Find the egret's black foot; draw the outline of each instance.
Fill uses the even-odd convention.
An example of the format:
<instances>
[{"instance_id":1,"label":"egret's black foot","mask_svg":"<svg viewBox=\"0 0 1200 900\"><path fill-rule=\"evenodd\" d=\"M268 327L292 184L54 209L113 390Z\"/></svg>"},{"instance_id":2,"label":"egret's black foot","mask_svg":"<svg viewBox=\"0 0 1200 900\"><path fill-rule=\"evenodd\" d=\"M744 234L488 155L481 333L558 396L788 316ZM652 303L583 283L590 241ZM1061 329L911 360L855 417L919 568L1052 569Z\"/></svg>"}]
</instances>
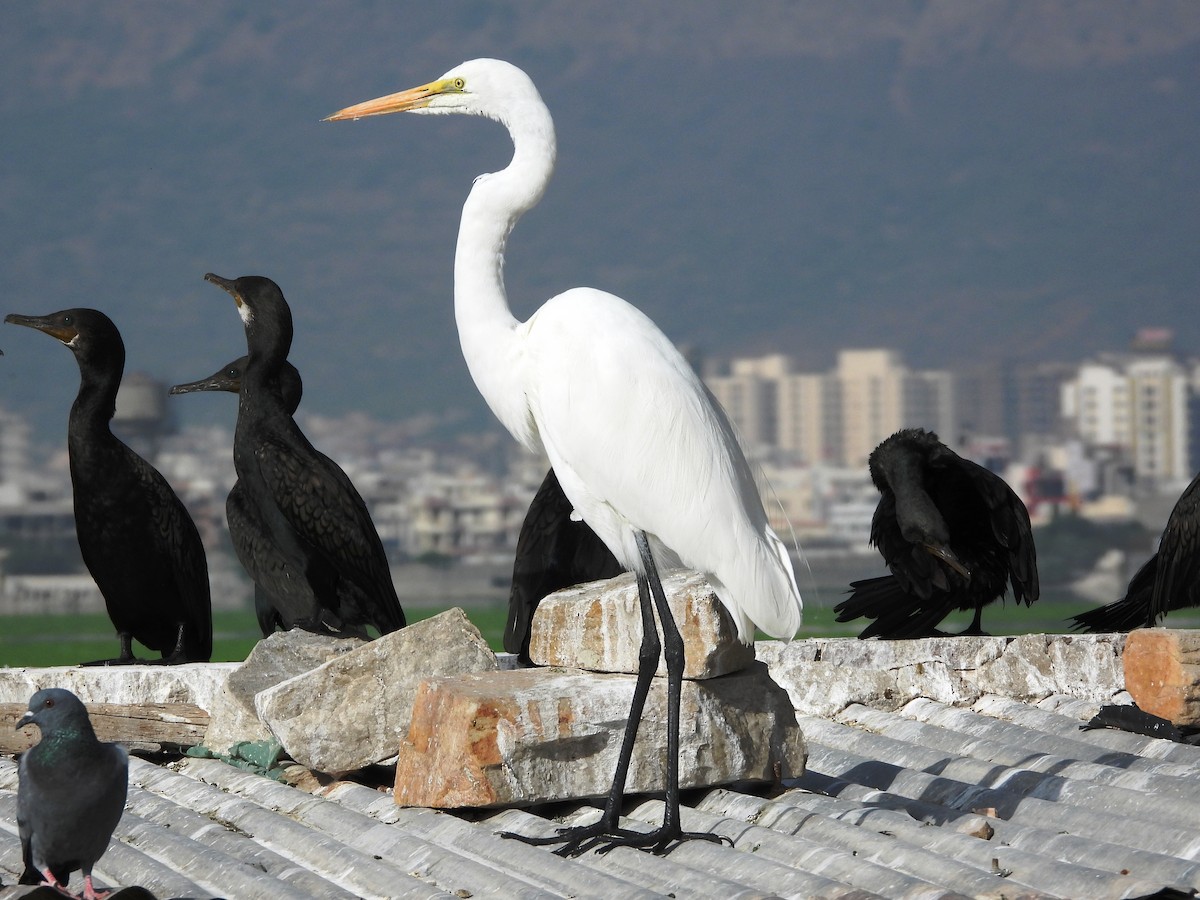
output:
<instances>
[{"instance_id":1,"label":"egret's black foot","mask_svg":"<svg viewBox=\"0 0 1200 900\"><path fill-rule=\"evenodd\" d=\"M684 832L673 826L664 826L649 832L637 831L609 825L603 819L590 825L560 829L557 834L545 837L531 837L512 832L499 832L500 836L517 840L536 846L563 844L554 851L556 855L567 857L580 855L594 849L600 854L605 854L618 847L631 847L659 854L666 853L685 841L701 840L733 846L732 840L724 836L702 832Z\"/></svg>"}]
</instances>

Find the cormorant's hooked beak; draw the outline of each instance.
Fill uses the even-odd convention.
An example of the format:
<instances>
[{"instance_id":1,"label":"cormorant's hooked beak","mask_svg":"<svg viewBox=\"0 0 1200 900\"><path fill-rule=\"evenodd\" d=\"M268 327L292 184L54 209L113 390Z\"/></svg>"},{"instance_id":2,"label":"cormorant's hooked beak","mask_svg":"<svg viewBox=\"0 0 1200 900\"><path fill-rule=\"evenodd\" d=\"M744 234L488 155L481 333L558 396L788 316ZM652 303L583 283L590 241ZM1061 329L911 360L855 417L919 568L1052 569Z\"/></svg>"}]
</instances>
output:
<instances>
[{"instance_id":1,"label":"cormorant's hooked beak","mask_svg":"<svg viewBox=\"0 0 1200 900\"><path fill-rule=\"evenodd\" d=\"M220 287L232 296L239 308L243 305L243 301L236 286L235 280L231 279L227 279L212 273L207 273L204 277L205 281L212 283Z\"/></svg>"},{"instance_id":2,"label":"cormorant's hooked beak","mask_svg":"<svg viewBox=\"0 0 1200 900\"><path fill-rule=\"evenodd\" d=\"M936 544L926 543L921 546L933 556L942 561L966 580L970 581L971 575L970 570L962 563L948 546L943 544Z\"/></svg>"},{"instance_id":3,"label":"cormorant's hooked beak","mask_svg":"<svg viewBox=\"0 0 1200 900\"><path fill-rule=\"evenodd\" d=\"M43 332L57 339L69 347L78 336L79 332L74 326L61 324L54 321L52 317L42 316L29 316L17 314L9 314L5 316L4 322L32 328Z\"/></svg>"},{"instance_id":4,"label":"cormorant's hooked beak","mask_svg":"<svg viewBox=\"0 0 1200 900\"><path fill-rule=\"evenodd\" d=\"M360 118L414 110L426 107L438 95L463 92L464 82L459 78L450 78L436 81L414 88L384 96L347 107L327 117L323 121L355 120Z\"/></svg>"},{"instance_id":5,"label":"cormorant's hooked beak","mask_svg":"<svg viewBox=\"0 0 1200 900\"><path fill-rule=\"evenodd\" d=\"M239 385L233 383L229 379L214 375L194 382L174 385L169 390L170 395L183 394L193 392L225 391L239 394Z\"/></svg>"}]
</instances>

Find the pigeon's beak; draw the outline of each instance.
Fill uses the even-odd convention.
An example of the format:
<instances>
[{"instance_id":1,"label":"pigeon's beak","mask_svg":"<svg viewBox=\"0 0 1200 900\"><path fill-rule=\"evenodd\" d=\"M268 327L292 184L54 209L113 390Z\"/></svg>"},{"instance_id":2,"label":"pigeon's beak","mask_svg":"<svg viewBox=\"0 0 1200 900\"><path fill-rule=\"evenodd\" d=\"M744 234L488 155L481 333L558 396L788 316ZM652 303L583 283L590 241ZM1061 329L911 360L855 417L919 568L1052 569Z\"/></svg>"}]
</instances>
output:
<instances>
[{"instance_id":1,"label":"pigeon's beak","mask_svg":"<svg viewBox=\"0 0 1200 900\"><path fill-rule=\"evenodd\" d=\"M19 730L27 726L35 723L35 719L32 712L27 712L23 717L16 722L15 726L15 730Z\"/></svg>"}]
</instances>

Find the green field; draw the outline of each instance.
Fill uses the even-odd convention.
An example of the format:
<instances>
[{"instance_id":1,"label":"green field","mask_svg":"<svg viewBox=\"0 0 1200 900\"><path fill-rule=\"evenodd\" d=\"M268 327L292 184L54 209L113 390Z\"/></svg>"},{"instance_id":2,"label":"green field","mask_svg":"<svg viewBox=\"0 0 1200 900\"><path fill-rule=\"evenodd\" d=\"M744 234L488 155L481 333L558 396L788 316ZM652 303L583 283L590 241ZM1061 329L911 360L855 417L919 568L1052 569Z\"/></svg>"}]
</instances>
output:
<instances>
[{"instance_id":1,"label":"green field","mask_svg":"<svg viewBox=\"0 0 1200 900\"><path fill-rule=\"evenodd\" d=\"M113 627L105 613L84 615L29 615L0 617L0 667L73 665L86 661L115 657L120 649ZM261 637L253 611L214 612L213 619L213 662L242 661ZM472 609L469 616L493 648L500 650L507 607L497 605ZM435 608L417 608L406 611L410 623L435 615L442 610ZM159 655L135 643L134 649L139 658L154 659Z\"/></svg>"},{"instance_id":2,"label":"green field","mask_svg":"<svg viewBox=\"0 0 1200 900\"><path fill-rule=\"evenodd\" d=\"M106 614L67 616L49 615L29 616L0 617L0 667L69 665L115 656L119 645ZM993 634L1015 634L1067 631L1067 617L1091 607L1088 602L1047 595L1028 609L1010 602L985 609L984 628ZM239 661L245 658L260 636L251 610L214 613L214 661ZM831 606L841 598L838 591L821 591L821 603L807 602L800 637L855 636L865 623L836 623ZM485 606L472 606L466 613L495 651L501 650L507 605L499 603ZM407 609L410 623L435 615L442 610L432 606ZM962 613L946 619L944 629L954 632L969 625L970 615ZM1186 621L1181 617L1167 621L1173 627L1192 626L1196 618ZM145 659L158 656L135 644L135 651Z\"/></svg>"}]
</instances>

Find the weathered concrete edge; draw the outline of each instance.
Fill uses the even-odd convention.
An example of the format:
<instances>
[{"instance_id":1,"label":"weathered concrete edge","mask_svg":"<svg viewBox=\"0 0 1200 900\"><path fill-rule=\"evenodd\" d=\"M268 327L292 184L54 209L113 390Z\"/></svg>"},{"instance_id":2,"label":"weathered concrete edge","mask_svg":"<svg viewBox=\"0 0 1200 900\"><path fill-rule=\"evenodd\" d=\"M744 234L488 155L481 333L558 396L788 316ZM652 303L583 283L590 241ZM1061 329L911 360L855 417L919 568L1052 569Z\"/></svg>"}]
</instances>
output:
<instances>
[{"instance_id":1,"label":"weathered concrete edge","mask_svg":"<svg viewBox=\"0 0 1200 900\"><path fill-rule=\"evenodd\" d=\"M763 641L756 645L756 657L767 664L772 678L788 691L798 711L829 716L852 702L895 708L919 695L956 705L969 705L986 693L1032 702L1057 693L1102 701L1125 690L1122 656L1125 634L1078 635L1039 634L1014 637L960 637L897 641L861 641L851 638L803 638L791 642ZM239 662L174 666L0 668L0 703L25 703L38 688L54 686L67 687L87 703L192 703L210 712L227 676L239 667ZM513 666L512 658L505 653L499 656L501 670Z\"/></svg>"}]
</instances>

